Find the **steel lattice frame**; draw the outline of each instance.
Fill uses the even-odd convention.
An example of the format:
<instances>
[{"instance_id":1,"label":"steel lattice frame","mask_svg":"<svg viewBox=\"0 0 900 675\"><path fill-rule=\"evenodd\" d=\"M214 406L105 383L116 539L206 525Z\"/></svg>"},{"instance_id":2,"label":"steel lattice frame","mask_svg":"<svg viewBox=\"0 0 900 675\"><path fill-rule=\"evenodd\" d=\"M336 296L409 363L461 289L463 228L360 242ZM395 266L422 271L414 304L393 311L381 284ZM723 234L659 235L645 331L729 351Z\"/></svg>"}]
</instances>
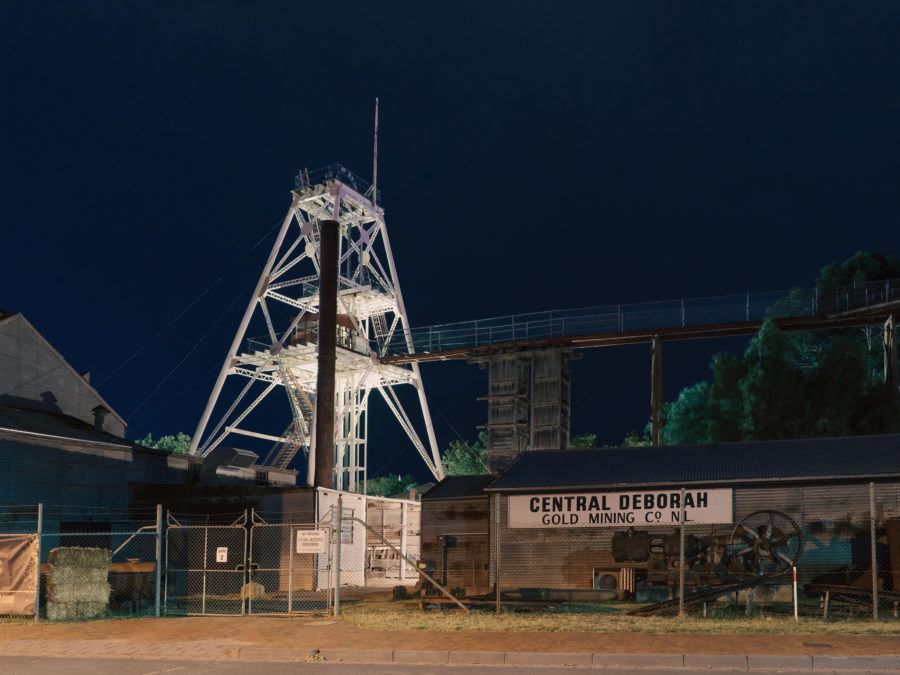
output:
<instances>
[{"instance_id":1,"label":"steel lattice frame","mask_svg":"<svg viewBox=\"0 0 900 675\"><path fill-rule=\"evenodd\" d=\"M382 209L341 180L332 177L314 185L303 185L292 192L293 199L192 440L191 454L205 456L233 433L276 442L264 463L285 468L298 451L306 452L312 465L314 434L312 430L316 398L317 354L314 325L318 306L319 220L333 219L340 223L338 298L337 312L344 320L339 329L335 381L335 488L358 491L366 478L368 403L373 390L382 397L437 480L444 475L417 362L402 367L378 362L395 334L403 335L411 353L412 342ZM281 436L251 430L239 425L278 386L286 392L293 420ZM427 449L393 389L400 385L412 385L417 391L428 442ZM246 379L244 386L209 433L206 428L218 403L225 382L228 377ZM268 332L264 338L250 340L247 351L239 353L252 319L261 316ZM297 313L287 327L277 326L270 310L278 303Z\"/></svg>"}]
</instances>

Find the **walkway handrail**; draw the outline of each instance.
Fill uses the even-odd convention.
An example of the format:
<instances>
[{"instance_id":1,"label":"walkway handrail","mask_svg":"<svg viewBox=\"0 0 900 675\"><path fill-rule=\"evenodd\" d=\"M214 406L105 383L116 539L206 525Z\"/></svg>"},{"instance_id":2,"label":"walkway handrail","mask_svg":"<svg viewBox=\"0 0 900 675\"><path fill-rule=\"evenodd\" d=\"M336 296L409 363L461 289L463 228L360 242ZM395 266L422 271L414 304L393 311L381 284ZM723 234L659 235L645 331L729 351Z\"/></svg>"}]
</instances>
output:
<instances>
[{"instance_id":1,"label":"walkway handrail","mask_svg":"<svg viewBox=\"0 0 900 675\"><path fill-rule=\"evenodd\" d=\"M639 330L660 330L725 323L756 322L769 318L825 317L900 301L900 279L890 279L857 284L837 291L822 292L815 288L796 288L789 290L682 299L666 301L623 304L529 313L421 327L410 329L414 354L424 354L522 341L539 340L603 333L620 333ZM404 336L396 335L384 352L387 357L410 354Z\"/></svg>"}]
</instances>

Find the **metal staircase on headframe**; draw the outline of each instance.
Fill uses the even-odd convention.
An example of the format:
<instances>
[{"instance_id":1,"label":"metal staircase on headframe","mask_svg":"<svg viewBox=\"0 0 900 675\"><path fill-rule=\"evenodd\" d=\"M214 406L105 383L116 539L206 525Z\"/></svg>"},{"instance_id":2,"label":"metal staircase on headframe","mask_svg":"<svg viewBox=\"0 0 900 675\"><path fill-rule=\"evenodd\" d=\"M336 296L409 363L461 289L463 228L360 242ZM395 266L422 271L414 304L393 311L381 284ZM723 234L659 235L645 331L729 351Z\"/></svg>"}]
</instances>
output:
<instances>
[{"instance_id":1,"label":"metal staircase on headframe","mask_svg":"<svg viewBox=\"0 0 900 675\"><path fill-rule=\"evenodd\" d=\"M226 358L193 439L190 453L205 456L232 435L274 443L263 461L270 466L287 467L300 450L309 455L314 436L313 425L316 401L318 311L319 221L336 220L340 226L335 387L335 445L333 449L335 488L358 491L365 479L368 448L368 402L373 391L382 397L436 479L444 476L417 363L397 366L378 362L390 344L410 334L382 209L377 205L374 190L339 164L315 172L301 172L292 193L292 202ZM277 435L250 428L253 411L278 388L285 390L292 420L283 434ZM394 389L409 384L416 390L429 445L424 444ZM230 404L219 403L227 381L238 380L243 384ZM206 433L213 412L224 407L220 420ZM248 338L255 324L263 336Z\"/></svg>"}]
</instances>

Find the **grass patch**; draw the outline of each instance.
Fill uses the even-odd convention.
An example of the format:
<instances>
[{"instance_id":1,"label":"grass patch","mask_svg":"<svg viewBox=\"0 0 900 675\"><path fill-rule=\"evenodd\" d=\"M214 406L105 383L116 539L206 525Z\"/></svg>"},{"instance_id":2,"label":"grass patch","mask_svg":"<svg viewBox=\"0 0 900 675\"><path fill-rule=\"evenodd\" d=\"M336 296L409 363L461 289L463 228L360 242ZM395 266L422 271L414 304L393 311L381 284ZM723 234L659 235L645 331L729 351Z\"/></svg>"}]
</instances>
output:
<instances>
[{"instance_id":1,"label":"grass patch","mask_svg":"<svg viewBox=\"0 0 900 675\"><path fill-rule=\"evenodd\" d=\"M539 611L517 611L511 607L503 608L499 616L493 608L478 609L465 613L457 608L422 611L417 600L355 603L342 604L342 618L345 623L372 630L475 631L486 632L637 632L660 633L815 634L900 635L900 622L885 611L885 617L877 623L872 622L870 616L843 617L826 620L811 616L801 616L799 622L794 621L792 613L762 609L748 619L741 609L725 606L712 608L708 617L689 615L683 618L658 616L644 617L629 616L627 612L637 607L632 603L613 603L593 605L550 605Z\"/></svg>"}]
</instances>

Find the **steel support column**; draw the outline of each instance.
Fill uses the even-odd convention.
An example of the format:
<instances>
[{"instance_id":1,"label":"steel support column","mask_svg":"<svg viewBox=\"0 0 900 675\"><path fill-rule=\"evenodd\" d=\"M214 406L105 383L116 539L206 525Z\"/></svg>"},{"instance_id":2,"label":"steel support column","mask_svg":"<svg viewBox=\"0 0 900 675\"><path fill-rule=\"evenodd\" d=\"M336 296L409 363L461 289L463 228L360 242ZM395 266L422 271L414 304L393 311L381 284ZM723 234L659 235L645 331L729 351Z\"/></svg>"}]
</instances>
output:
<instances>
[{"instance_id":1,"label":"steel support column","mask_svg":"<svg viewBox=\"0 0 900 675\"><path fill-rule=\"evenodd\" d=\"M898 361L897 354L895 320L893 314L888 317L884 324L883 342L884 354L884 376L885 382L891 390L896 391L898 386Z\"/></svg>"},{"instance_id":2,"label":"steel support column","mask_svg":"<svg viewBox=\"0 0 900 675\"><path fill-rule=\"evenodd\" d=\"M335 479L334 437L335 375L336 349L337 270L339 223L334 220L322 220L320 224L320 258L318 336L318 361L316 393L315 487L333 488Z\"/></svg>"},{"instance_id":3,"label":"steel support column","mask_svg":"<svg viewBox=\"0 0 900 675\"><path fill-rule=\"evenodd\" d=\"M662 384L663 380L662 367L662 343L659 335L655 335L652 342L651 353L651 400L650 413L651 435L651 445L658 446L663 444L662 428L664 423L663 416L663 389Z\"/></svg>"}]
</instances>

